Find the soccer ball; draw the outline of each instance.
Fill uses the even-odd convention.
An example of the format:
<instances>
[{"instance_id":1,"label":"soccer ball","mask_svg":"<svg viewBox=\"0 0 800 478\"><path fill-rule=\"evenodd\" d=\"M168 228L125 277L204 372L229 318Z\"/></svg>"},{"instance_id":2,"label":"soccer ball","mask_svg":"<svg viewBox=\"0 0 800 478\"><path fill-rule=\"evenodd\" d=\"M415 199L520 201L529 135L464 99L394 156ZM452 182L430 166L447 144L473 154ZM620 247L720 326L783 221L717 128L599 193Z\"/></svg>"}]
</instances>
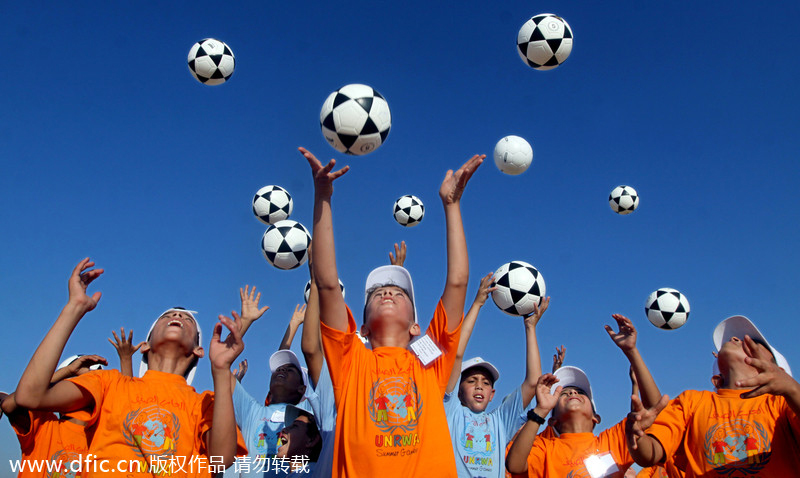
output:
<instances>
[{"instance_id":1,"label":"soccer ball","mask_svg":"<svg viewBox=\"0 0 800 478\"><path fill-rule=\"evenodd\" d=\"M275 223L267 229L262 238L262 251L269 263L280 269L287 270L296 268L305 263L308 257L308 249L311 242L311 237L307 229L298 222L286 219Z\"/></svg>"},{"instance_id":2,"label":"soccer ball","mask_svg":"<svg viewBox=\"0 0 800 478\"><path fill-rule=\"evenodd\" d=\"M221 41L212 38L208 38L196 43L192 46L188 55L188 66L193 76L200 82L207 85L216 85L224 83L232 76L235 66L235 57L228 45Z\"/></svg>"},{"instance_id":3,"label":"soccer ball","mask_svg":"<svg viewBox=\"0 0 800 478\"><path fill-rule=\"evenodd\" d=\"M384 143L389 133L391 126L391 115L388 104L380 93L367 85L357 84L349 84L330 94L323 105L320 114L320 123L323 135L333 148L340 152L352 155L363 155L372 152Z\"/></svg>"},{"instance_id":4,"label":"soccer ball","mask_svg":"<svg viewBox=\"0 0 800 478\"><path fill-rule=\"evenodd\" d=\"M612 210L618 214L625 215L632 213L638 206L639 196L635 189L629 186L621 185L613 189L609 196L609 203Z\"/></svg>"},{"instance_id":5,"label":"soccer ball","mask_svg":"<svg viewBox=\"0 0 800 478\"><path fill-rule=\"evenodd\" d=\"M538 70L549 70L558 66L566 60L572 50L573 38L571 29L564 19L551 13L535 15L520 28L517 40L518 52L523 61L531 67Z\"/></svg>"},{"instance_id":6,"label":"soccer ball","mask_svg":"<svg viewBox=\"0 0 800 478\"><path fill-rule=\"evenodd\" d=\"M293 201L291 196L284 188L274 185L267 185L258 190L253 199L252 203L254 215L262 222L268 225L272 225L279 221L286 219L291 215L293 208Z\"/></svg>"},{"instance_id":7,"label":"soccer ball","mask_svg":"<svg viewBox=\"0 0 800 478\"><path fill-rule=\"evenodd\" d=\"M420 223L424 216L424 205L418 197L411 195L403 195L394 202L393 212L395 220L401 225L407 227L412 227Z\"/></svg>"},{"instance_id":8,"label":"soccer ball","mask_svg":"<svg viewBox=\"0 0 800 478\"><path fill-rule=\"evenodd\" d=\"M309 280L306 284L304 290L304 297L305 303L308 303L310 293L311 281ZM345 288L340 278L339 280L340 290L341 290L343 299L345 296Z\"/></svg>"},{"instance_id":9,"label":"soccer ball","mask_svg":"<svg viewBox=\"0 0 800 478\"><path fill-rule=\"evenodd\" d=\"M545 282L543 277L535 267L525 262L519 261L512 261L501 266L494 274L495 281L493 285L497 287L491 294L493 301L501 310L510 315L519 316L526 316L534 312L534 304L538 305L541 298L545 296L546 292Z\"/></svg>"},{"instance_id":10,"label":"soccer ball","mask_svg":"<svg viewBox=\"0 0 800 478\"><path fill-rule=\"evenodd\" d=\"M527 170L531 163L533 158L533 150L529 143L524 139L518 136L510 135L501 139L496 145L494 151L494 160L496 165L501 172L511 175L517 175L522 173Z\"/></svg>"},{"instance_id":11,"label":"soccer ball","mask_svg":"<svg viewBox=\"0 0 800 478\"><path fill-rule=\"evenodd\" d=\"M688 300L685 295L674 289L670 288L660 288L649 295L645 305L645 311L650 322L657 327L669 330L678 328L685 324L688 318L690 311L690 305Z\"/></svg>"}]
</instances>

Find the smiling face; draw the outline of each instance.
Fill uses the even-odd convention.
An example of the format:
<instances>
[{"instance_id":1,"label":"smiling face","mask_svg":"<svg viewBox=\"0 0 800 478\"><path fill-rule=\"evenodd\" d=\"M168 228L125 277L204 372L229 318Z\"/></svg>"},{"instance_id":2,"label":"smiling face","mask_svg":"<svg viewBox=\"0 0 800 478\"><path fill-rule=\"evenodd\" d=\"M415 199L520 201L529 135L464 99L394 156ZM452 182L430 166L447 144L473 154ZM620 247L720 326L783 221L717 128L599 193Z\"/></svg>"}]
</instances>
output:
<instances>
[{"instance_id":1,"label":"smiling face","mask_svg":"<svg viewBox=\"0 0 800 478\"><path fill-rule=\"evenodd\" d=\"M270 388L268 396L271 403L285 403L296 404L301 401L305 393L305 388L302 371L293 364L287 363L278 367L271 376L270 381Z\"/></svg>"},{"instance_id":2,"label":"smiling face","mask_svg":"<svg viewBox=\"0 0 800 478\"><path fill-rule=\"evenodd\" d=\"M584 390L576 387L570 386L563 388L558 398L556 406L552 412L552 416L558 425L567 421L584 426L589 426L589 432L599 421L599 417L594 412L591 400Z\"/></svg>"},{"instance_id":3,"label":"smiling face","mask_svg":"<svg viewBox=\"0 0 800 478\"><path fill-rule=\"evenodd\" d=\"M300 414L290 426L284 428L278 435L278 439L277 458L289 458L301 456L309 457L309 461L316 462L321 448L321 438L317 429L316 425L310 417Z\"/></svg>"},{"instance_id":4,"label":"smiling face","mask_svg":"<svg viewBox=\"0 0 800 478\"><path fill-rule=\"evenodd\" d=\"M475 413L479 413L485 411L493 397L495 392L493 385L493 378L490 372L483 368L477 367L466 370L462 375L458 395L462 405L468 408Z\"/></svg>"},{"instance_id":5,"label":"smiling face","mask_svg":"<svg viewBox=\"0 0 800 478\"><path fill-rule=\"evenodd\" d=\"M149 336L148 341L151 346L156 343L167 340L174 340L184 344L190 349L199 346L198 326L196 322L189 313L176 310L171 310L163 315L158 319Z\"/></svg>"},{"instance_id":6,"label":"smiling face","mask_svg":"<svg viewBox=\"0 0 800 478\"><path fill-rule=\"evenodd\" d=\"M419 334L419 327L414 318L414 306L407 292L398 286L388 285L377 287L369 293L364 312L364 323L361 334L368 337L375 334L382 334L388 331L392 333L408 333L410 337Z\"/></svg>"}]
</instances>

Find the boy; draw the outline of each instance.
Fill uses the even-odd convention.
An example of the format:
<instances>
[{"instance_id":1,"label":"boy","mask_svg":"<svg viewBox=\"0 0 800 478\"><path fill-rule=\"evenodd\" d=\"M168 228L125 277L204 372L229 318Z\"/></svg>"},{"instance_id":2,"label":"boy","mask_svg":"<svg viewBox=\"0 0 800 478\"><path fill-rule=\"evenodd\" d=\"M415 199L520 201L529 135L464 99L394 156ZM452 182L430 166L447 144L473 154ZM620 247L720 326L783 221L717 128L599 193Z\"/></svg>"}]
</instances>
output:
<instances>
[{"instance_id":1,"label":"boy","mask_svg":"<svg viewBox=\"0 0 800 478\"><path fill-rule=\"evenodd\" d=\"M462 364L462 359L480 309L485 303L492 288L492 272L482 278L475 300L464 318L460 340L444 403L459 476L503 477L505 473L504 463L506 446L521 424L520 416L533 398L538 378L542 373L535 328L549 304L549 298L543 298L539 307L535 306L533 313L524 319L526 342L526 376L520 387L503 399L502 404L488 414L486 410L494 395L494 385L500 374L492 364L478 357L468 360ZM458 388L457 398L453 393L457 384Z\"/></svg>"},{"instance_id":2,"label":"boy","mask_svg":"<svg viewBox=\"0 0 800 478\"><path fill-rule=\"evenodd\" d=\"M279 434L279 444L277 458L289 460L291 477L312 476L322 448L322 438L319 431L314 414L292 405L287 405L284 420L284 427Z\"/></svg>"},{"instance_id":3,"label":"boy","mask_svg":"<svg viewBox=\"0 0 800 478\"><path fill-rule=\"evenodd\" d=\"M445 210L447 254L447 274L445 288L425 338L427 349L413 353L407 349L413 338L420 334L412 281L407 269L397 266L384 266L372 271L366 281L363 332L373 348L368 350L355 335L356 323L342 296L336 265L331 207L334 180L346 173L349 166L332 173L335 159L324 166L307 150L299 148L310 165L315 184L313 270L319 295L323 348L335 394L337 417L333 476L373 476L396 477L423 476L451 477L456 476L454 458L447 431L446 419L442 401L452 367L458 340L469 273L467 251L460 209L460 199L468 180L486 156L476 154L456 172L448 171L439 192ZM430 347L430 338L440 346Z\"/></svg>"},{"instance_id":4,"label":"boy","mask_svg":"<svg viewBox=\"0 0 800 478\"><path fill-rule=\"evenodd\" d=\"M192 314L172 308L156 321L147 342L141 349L146 356L147 371L142 378L125 377L116 370L95 371L50 386L50 377L67 340L83 316L96 307L101 295L99 291L90 296L86 293L88 285L103 273L103 269L90 269L95 264L86 258L75 267L68 282L69 301L35 352L20 381L17 391L17 402L28 409L45 409L67 412L87 408L92 412L88 423L96 429L89 448L92 460L87 460L81 472L82 477L108 476L151 477L166 471L187 476L209 476L210 457L222 457L216 465L225 466L232 463L238 448L230 385L230 367L243 348L236 322L222 315L215 327L210 349L214 392L197 393L186 382L204 351L200 343L199 328ZM220 336L223 325L232 331L223 343Z\"/></svg>"},{"instance_id":5,"label":"boy","mask_svg":"<svg viewBox=\"0 0 800 478\"><path fill-rule=\"evenodd\" d=\"M575 367L563 366L553 374L545 374L539 378L536 391L536 407L528 412L528 420L509 449L506 460L507 470L513 474L526 474L530 477L600 476L621 478L633 461L625 445L625 420L595 436L592 431L602 418L597 413L589 380L583 371ZM636 331L629 319L618 314L613 314L620 331L615 334L609 325L604 326L609 336L624 353L630 362L647 403L652 403L660 394L636 346ZM537 437L536 433L550 411L554 412L549 422L555 433Z\"/></svg>"},{"instance_id":6,"label":"boy","mask_svg":"<svg viewBox=\"0 0 800 478\"><path fill-rule=\"evenodd\" d=\"M687 478L696 477L766 476L773 477L794 476L800 468L800 446L797 437L800 432L800 385L791 377L791 370L786 360L766 339L750 320L742 316L733 316L719 323L713 333L717 371L711 378L716 391L685 391L667 405L647 409L638 403L630 415L627 433L628 445L636 462L645 467L662 463L667 456L681 455L680 465Z\"/></svg>"}]
</instances>

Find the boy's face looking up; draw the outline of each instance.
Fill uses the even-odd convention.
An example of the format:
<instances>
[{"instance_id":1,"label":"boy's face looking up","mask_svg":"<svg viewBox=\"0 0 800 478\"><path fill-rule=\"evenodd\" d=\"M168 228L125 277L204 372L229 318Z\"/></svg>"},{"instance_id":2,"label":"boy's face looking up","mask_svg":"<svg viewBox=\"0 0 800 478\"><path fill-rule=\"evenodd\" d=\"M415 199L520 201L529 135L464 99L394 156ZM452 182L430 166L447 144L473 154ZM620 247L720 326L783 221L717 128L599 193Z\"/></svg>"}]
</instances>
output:
<instances>
[{"instance_id":1,"label":"boy's face looking up","mask_svg":"<svg viewBox=\"0 0 800 478\"><path fill-rule=\"evenodd\" d=\"M475 413L479 413L485 411L493 397L495 392L493 385L493 377L489 371L480 367L475 367L467 370L462 375L458 395L462 405L468 408Z\"/></svg>"},{"instance_id":2,"label":"boy's face looking up","mask_svg":"<svg viewBox=\"0 0 800 478\"><path fill-rule=\"evenodd\" d=\"M175 341L185 345L187 350L191 350L199 346L198 339L198 325L189 313L173 310L166 313L159 318L150 335L148 342L151 347L155 344L165 341Z\"/></svg>"},{"instance_id":3,"label":"boy's face looking up","mask_svg":"<svg viewBox=\"0 0 800 478\"><path fill-rule=\"evenodd\" d=\"M591 428L586 431L591 431L595 424L599 423L599 416L594 413L592 402L584 390L577 387L568 386L562 389L555 407L552 412L552 416L558 424L562 424L568 421L576 423L583 421L587 425L591 424Z\"/></svg>"},{"instance_id":4,"label":"boy's face looking up","mask_svg":"<svg viewBox=\"0 0 800 478\"><path fill-rule=\"evenodd\" d=\"M414 317L414 307L408 293L399 286L387 285L377 287L369 293L364 312L364 324L362 328L362 335L369 337L370 335L401 334L410 334L409 337L419 335L420 331Z\"/></svg>"},{"instance_id":5,"label":"boy's face looking up","mask_svg":"<svg viewBox=\"0 0 800 478\"><path fill-rule=\"evenodd\" d=\"M279 433L278 439L277 458L289 458L303 456L309 457L310 461L315 461L318 456L318 450L315 454L315 447L321 439L319 433L313 433L312 427L316 427L316 425L311 423L311 419L304 415L299 415L290 426L286 427Z\"/></svg>"},{"instance_id":6,"label":"boy's face looking up","mask_svg":"<svg viewBox=\"0 0 800 478\"><path fill-rule=\"evenodd\" d=\"M268 396L270 403L287 403L296 404L301 401L305 393L305 387L302 372L294 364L288 363L278 367L271 376L270 383L270 388Z\"/></svg>"}]
</instances>

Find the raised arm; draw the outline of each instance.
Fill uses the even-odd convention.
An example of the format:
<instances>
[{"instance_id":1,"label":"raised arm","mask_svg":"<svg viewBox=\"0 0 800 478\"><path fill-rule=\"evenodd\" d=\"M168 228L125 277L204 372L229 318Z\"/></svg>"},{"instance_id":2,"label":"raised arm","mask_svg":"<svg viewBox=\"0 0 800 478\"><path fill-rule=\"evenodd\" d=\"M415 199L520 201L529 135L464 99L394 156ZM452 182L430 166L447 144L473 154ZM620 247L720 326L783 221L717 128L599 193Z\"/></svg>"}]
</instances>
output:
<instances>
[{"instance_id":1,"label":"raised arm","mask_svg":"<svg viewBox=\"0 0 800 478\"><path fill-rule=\"evenodd\" d=\"M390 264L403 267L406 257L407 249L405 242L401 241L400 246L396 242L394 245L394 255L391 251L389 254Z\"/></svg>"},{"instance_id":2,"label":"raised arm","mask_svg":"<svg viewBox=\"0 0 800 478\"><path fill-rule=\"evenodd\" d=\"M287 329L280 343L279 350L287 350L291 348L291 345L298 329L303 323L306 310L306 305L297 304L288 324Z\"/></svg>"},{"instance_id":3,"label":"raised arm","mask_svg":"<svg viewBox=\"0 0 800 478\"><path fill-rule=\"evenodd\" d=\"M91 397L70 381L61 381L51 387L51 379L68 338L84 315L95 308L101 296L101 292L96 292L90 296L86 293L88 285L103 273L103 269L91 269L95 263L86 257L74 268L68 281L69 300L35 352L21 378L16 391L16 401L19 406L30 409L46 409L65 412L72 411L88 406L92 401Z\"/></svg>"},{"instance_id":4,"label":"raised arm","mask_svg":"<svg viewBox=\"0 0 800 478\"><path fill-rule=\"evenodd\" d=\"M209 350L214 391L212 426L206 434L206 441L209 456L222 457L222 462L226 467L234 462L237 445L236 423L232 398L233 388L231 366L242 351L244 346L239 328L239 315L233 312L234 320L222 315L219 316L219 321L214 328ZM230 332L224 342L221 338L223 326L227 328Z\"/></svg>"},{"instance_id":5,"label":"raised arm","mask_svg":"<svg viewBox=\"0 0 800 478\"><path fill-rule=\"evenodd\" d=\"M256 288L254 285L251 290L250 285L246 285L244 289L240 288L241 311L239 323L240 333L242 337L253 323L261 317L270 307L266 306L259 308L259 303L261 296L261 292L256 292Z\"/></svg>"},{"instance_id":6,"label":"raised arm","mask_svg":"<svg viewBox=\"0 0 800 478\"><path fill-rule=\"evenodd\" d=\"M309 268L310 278L309 297L306 306L303 329L301 337L301 349L303 353L308 370L308 376L315 388L317 384L324 364L324 356L321 338L319 304L319 295L313 272L313 243L309 255Z\"/></svg>"},{"instance_id":7,"label":"raised arm","mask_svg":"<svg viewBox=\"0 0 800 478\"><path fill-rule=\"evenodd\" d=\"M787 403L797 416L800 417L800 384L774 362L770 351L764 346L753 341L751 337L745 335L743 347L746 355L745 362L758 370L758 375L749 379L738 381L735 385L739 387L754 387L750 390L741 394L741 398L750 398L762 395L766 393L784 397Z\"/></svg>"},{"instance_id":8,"label":"raised arm","mask_svg":"<svg viewBox=\"0 0 800 478\"><path fill-rule=\"evenodd\" d=\"M348 322L344 300L339 286L338 271L336 266L331 201L333 190L333 182L350 170L348 165L336 171L332 171L336 163L334 158L325 166L312 154L303 147L298 149L309 163L314 181L315 190L314 203L313 236L313 271L320 299L320 318L325 325L341 331L347 330Z\"/></svg>"},{"instance_id":9,"label":"raised arm","mask_svg":"<svg viewBox=\"0 0 800 478\"><path fill-rule=\"evenodd\" d=\"M461 333L453 367L451 373L446 392L451 393L457 388L459 384L463 359L467 345L472 333L480 310L487 300L489 293L496 289L492 284L492 279L493 273L490 272L481 279L477 294L470 308L465 316L462 324Z\"/></svg>"},{"instance_id":10,"label":"raised arm","mask_svg":"<svg viewBox=\"0 0 800 478\"><path fill-rule=\"evenodd\" d=\"M564 345L561 345L561 347L556 347L556 352L553 356L553 360L552 373L555 373L558 369L562 367L566 353L566 349Z\"/></svg>"},{"instance_id":11,"label":"raised arm","mask_svg":"<svg viewBox=\"0 0 800 478\"><path fill-rule=\"evenodd\" d=\"M120 371L124 376L133 377L132 358L133 354L140 349L146 342L141 342L135 346L132 345L133 330L130 330L128 336L126 337L124 326L120 328L120 334L119 338L114 330L112 333L114 340L110 338L108 340L116 350L120 361Z\"/></svg>"},{"instance_id":12,"label":"raised arm","mask_svg":"<svg viewBox=\"0 0 800 478\"><path fill-rule=\"evenodd\" d=\"M661 398L661 394L652 376L636 346L637 332L630 319L619 314L613 314L612 316L618 324L619 330L616 334L608 324L604 327L612 340L623 352L628 359L630 363L638 385L644 407L649 408L656 404Z\"/></svg>"},{"instance_id":13,"label":"raised arm","mask_svg":"<svg viewBox=\"0 0 800 478\"><path fill-rule=\"evenodd\" d=\"M625 429L627 446L635 462L642 467L650 467L664 462L665 454L662 444L651 435L646 435L646 429L652 425L658 414L668 405L668 398L665 394L653 407L645 408L637 395L631 395L632 410L627 416Z\"/></svg>"},{"instance_id":14,"label":"raised arm","mask_svg":"<svg viewBox=\"0 0 800 478\"><path fill-rule=\"evenodd\" d=\"M461 197L468 181L486 157L485 155L476 155L471 158L455 172L449 169L441 185L439 193L444 208L446 227L447 261L447 271L446 282L442 298L442 302L446 312L448 321L447 327L449 331L455 330L461 322L465 301L469 277L469 269L467 248L462 219L460 204Z\"/></svg>"},{"instance_id":15,"label":"raised arm","mask_svg":"<svg viewBox=\"0 0 800 478\"><path fill-rule=\"evenodd\" d=\"M521 387L521 394L524 408L526 408L534 396L536 392L538 380L542 373L541 360L536 333L536 327L542 316L549 306L550 297L543 297L539 304L535 304L533 313L528 316L524 319L526 342L526 374Z\"/></svg>"},{"instance_id":16,"label":"raised arm","mask_svg":"<svg viewBox=\"0 0 800 478\"><path fill-rule=\"evenodd\" d=\"M523 474L527 472L527 459L535 440L540 424L533 420L528 419L517 435L508 451L506 458L506 469L513 474ZM536 407L527 413L533 413L543 420L556 405L562 387L557 387L554 394L550 393L551 387L559 380L552 374L548 373L540 376L537 381L535 394L537 402Z\"/></svg>"}]
</instances>

